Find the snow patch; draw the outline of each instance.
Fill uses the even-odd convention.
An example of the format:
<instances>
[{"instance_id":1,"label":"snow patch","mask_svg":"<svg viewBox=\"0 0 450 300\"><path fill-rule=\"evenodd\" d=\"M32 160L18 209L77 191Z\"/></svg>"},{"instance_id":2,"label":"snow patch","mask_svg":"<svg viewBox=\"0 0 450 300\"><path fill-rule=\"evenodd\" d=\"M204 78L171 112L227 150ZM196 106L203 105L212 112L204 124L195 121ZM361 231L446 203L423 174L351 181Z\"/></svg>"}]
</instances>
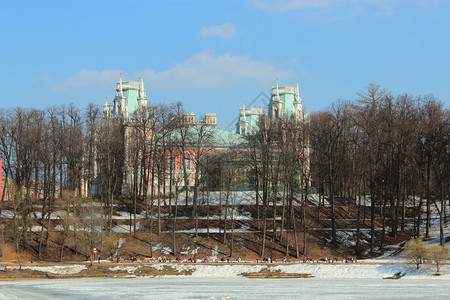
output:
<instances>
[{"instance_id":1,"label":"snow patch","mask_svg":"<svg viewBox=\"0 0 450 300\"><path fill-rule=\"evenodd\" d=\"M86 269L88 268L84 265L72 265L68 266L23 266L20 268L25 269L26 269L49 273L60 275L70 275L77 274ZM21 267L17 266L10 267L10 268L14 269L18 269Z\"/></svg>"}]
</instances>

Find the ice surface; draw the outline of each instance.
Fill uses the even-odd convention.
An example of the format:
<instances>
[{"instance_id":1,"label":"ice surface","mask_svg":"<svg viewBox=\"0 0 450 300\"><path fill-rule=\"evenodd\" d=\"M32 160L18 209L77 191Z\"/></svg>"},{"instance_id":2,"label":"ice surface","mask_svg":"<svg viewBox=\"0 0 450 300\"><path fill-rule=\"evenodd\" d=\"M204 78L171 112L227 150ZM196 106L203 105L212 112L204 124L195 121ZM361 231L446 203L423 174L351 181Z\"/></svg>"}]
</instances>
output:
<instances>
[{"instance_id":1,"label":"ice surface","mask_svg":"<svg viewBox=\"0 0 450 300\"><path fill-rule=\"evenodd\" d=\"M322 279L318 278L304 279L258 279L236 278L188 278L166 278L162 279L144 278L122 279L89 279L0 282L0 298L5 299L161 299L285 299L407 299L415 298L431 299L448 299L448 292L450 288L450 281L440 280L409 280L355 279L351 281L344 279Z\"/></svg>"}]
</instances>

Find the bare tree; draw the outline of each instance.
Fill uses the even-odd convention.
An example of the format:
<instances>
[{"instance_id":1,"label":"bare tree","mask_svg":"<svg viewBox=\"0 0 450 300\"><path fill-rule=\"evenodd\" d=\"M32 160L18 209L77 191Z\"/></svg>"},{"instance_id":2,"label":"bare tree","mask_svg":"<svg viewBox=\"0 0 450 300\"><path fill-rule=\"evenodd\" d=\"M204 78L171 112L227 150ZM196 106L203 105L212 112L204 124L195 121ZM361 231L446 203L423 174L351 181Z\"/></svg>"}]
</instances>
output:
<instances>
[{"instance_id":1,"label":"bare tree","mask_svg":"<svg viewBox=\"0 0 450 300\"><path fill-rule=\"evenodd\" d=\"M406 244L403 251L403 256L408 259L412 261L416 264L417 269L419 269L420 264L422 263L426 255L427 248L427 244L421 240L419 239L413 239L406 243Z\"/></svg>"},{"instance_id":2,"label":"bare tree","mask_svg":"<svg viewBox=\"0 0 450 300\"><path fill-rule=\"evenodd\" d=\"M97 180L100 198L105 199L104 203L108 202L109 212L109 231L111 232L113 224L112 225L112 220L114 196L120 191L120 187L123 179L124 159L125 156L123 127L120 119L116 120L103 120L99 132L97 146L97 152L98 178Z\"/></svg>"},{"instance_id":3,"label":"bare tree","mask_svg":"<svg viewBox=\"0 0 450 300\"><path fill-rule=\"evenodd\" d=\"M432 245L428 245L427 250L425 255L426 259L430 260L436 264L436 272L439 272L439 268L440 264L446 260L448 256L448 252L446 248L442 245L434 244L430 244Z\"/></svg>"},{"instance_id":4,"label":"bare tree","mask_svg":"<svg viewBox=\"0 0 450 300\"><path fill-rule=\"evenodd\" d=\"M96 248L100 251L104 251L102 249L106 239L108 219L103 207L95 205L92 201L88 201L78 206L78 221L74 227L74 231L76 232L77 242L81 245L83 253L86 258L90 260L92 265L94 257L93 249Z\"/></svg>"},{"instance_id":5,"label":"bare tree","mask_svg":"<svg viewBox=\"0 0 450 300\"><path fill-rule=\"evenodd\" d=\"M331 212L331 237L332 243L336 243L336 227L335 202L335 197L338 186L339 176L343 167L344 158L343 155L346 143L344 134L349 126L350 118L348 111L350 106L346 103L340 103L332 106L329 112L314 114L311 119L311 137L312 159L318 161L315 165L320 165L324 167L324 173L328 174L326 179L328 184L329 199Z\"/></svg>"}]
</instances>

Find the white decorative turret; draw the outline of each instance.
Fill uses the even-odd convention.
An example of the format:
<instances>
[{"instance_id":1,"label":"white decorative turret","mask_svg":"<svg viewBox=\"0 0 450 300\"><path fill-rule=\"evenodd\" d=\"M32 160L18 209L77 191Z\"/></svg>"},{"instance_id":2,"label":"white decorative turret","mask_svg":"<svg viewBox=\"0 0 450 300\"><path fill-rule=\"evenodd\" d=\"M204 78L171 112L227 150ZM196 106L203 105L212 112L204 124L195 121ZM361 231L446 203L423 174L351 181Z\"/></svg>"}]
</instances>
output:
<instances>
[{"instance_id":1,"label":"white decorative turret","mask_svg":"<svg viewBox=\"0 0 450 300\"><path fill-rule=\"evenodd\" d=\"M143 75L141 72L141 77L139 77L139 95L137 99L138 103L138 108L146 110L147 106L148 99L147 99L145 90L144 86Z\"/></svg>"},{"instance_id":2,"label":"white decorative turret","mask_svg":"<svg viewBox=\"0 0 450 300\"><path fill-rule=\"evenodd\" d=\"M280 116L281 112L282 105L282 101L280 99L279 88L278 83L278 79L277 77L276 89L276 93L272 102L272 118L276 118Z\"/></svg>"},{"instance_id":3,"label":"white decorative turret","mask_svg":"<svg viewBox=\"0 0 450 300\"><path fill-rule=\"evenodd\" d=\"M114 99L114 115L117 116L121 115L121 116L125 117L124 112L125 114L126 108L126 97L124 96L123 89L123 85L121 76L121 72L118 78L119 80L116 90L116 95Z\"/></svg>"},{"instance_id":4,"label":"white decorative turret","mask_svg":"<svg viewBox=\"0 0 450 300\"><path fill-rule=\"evenodd\" d=\"M248 134L248 123L250 122L248 122L246 114L245 101L243 103L243 117L244 121L243 134Z\"/></svg>"},{"instance_id":5,"label":"white decorative turret","mask_svg":"<svg viewBox=\"0 0 450 300\"><path fill-rule=\"evenodd\" d=\"M112 105L108 104L107 101L107 96L105 99L105 103L103 109L103 115L105 118L109 118L111 115L112 109Z\"/></svg>"},{"instance_id":6,"label":"white decorative turret","mask_svg":"<svg viewBox=\"0 0 450 300\"><path fill-rule=\"evenodd\" d=\"M140 81L139 92L141 98L146 98L146 95L144 85L143 78L143 74L141 73Z\"/></svg>"},{"instance_id":7,"label":"white decorative turret","mask_svg":"<svg viewBox=\"0 0 450 300\"><path fill-rule=\"evenodd\" d=\"M242 107L240 105L239 122L239 134L245 135L249 134L248 126L249 122L246 115L245 101L244 100Z\"/></svg>"},{"instance_id":8,"label":"white decorative turret","mask_svg":"<svg viewBox=\"0 0 450 300\"><path fill-rule=\"evenodd\" d=\"M146 110L147 108L147 104L148 100L146 96L143 79L143 75L141 72L141 77L139 77L139 95L137 99L138 103L138 109L141 109Z\"/></svg>"},{"instance_id":9,"label":"white decorative turret","mask_svg":"<svg viewBox=\"0 0 450 300\"><path fill-rule=\"evenodd\" d=\"M276 92L276 96L275 100L278 101L280 101L279 90L278 81L278 77L277 79Z\"/></svg>"},{"instance_id":10,"label":"white decorative turret","mask_svg":"<svg viewBox=\"0 0 450 300\"><path fill-rule=\"evenodd\" d=\"M302 101L300 97L299 92L298 77L297 80L297 85L295 93L295 98L294 103L295 111L298 117L302 116Z\"/></svg>"},{"instance_id":11,"label":"white decorative turret","mask_svg":"<svg viewBox=\"0 0 450 300\"><path fill-rule=\"evenodd\" d=\"M121 105L121 109L122 117L125 119L129 118L128 117L128 109L126 103L126 99L124 96L122 99Z\"/></svg>"},{"instance_id":12,"label":"white decorative turret","mask_svg":"<svg viewBox=\"0 0 450 300\"><path fill-rule=\"evenodd\" d=\"M122 81L121 74L120 72L119 79L119 84L118 91L117 95L120 97L124 96L123 95L123 86Z\"/></svg>"}]
</instances>

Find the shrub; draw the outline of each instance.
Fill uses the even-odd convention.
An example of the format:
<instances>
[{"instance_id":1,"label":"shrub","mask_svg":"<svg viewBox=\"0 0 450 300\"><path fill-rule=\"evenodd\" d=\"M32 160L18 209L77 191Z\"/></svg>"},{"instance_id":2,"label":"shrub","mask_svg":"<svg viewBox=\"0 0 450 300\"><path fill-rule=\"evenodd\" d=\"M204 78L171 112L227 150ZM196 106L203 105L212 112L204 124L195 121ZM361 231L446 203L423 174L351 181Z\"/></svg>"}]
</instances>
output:
<instances>
[{"instance_id":1,"label":"shrub","mask_svg":"<svg viewBox=\"0 0 450 300\"><path fill-rule=\"evenodd\" d=\"M425 257L427 250L427 244L421 240L417 238L416 239L408 241L405 246L404 248L403 255L406 259L408 259L412 261L416 264L418 270L420 265L423 261Z\"/></svg>"},{"instance_id":2,"label":"shrub","mask_svg":"<svg viewBox=\"0 0 450 300\"><path fill-rule=\"evenodd\" d=\"M439 267L440 263L447 259L448 253L447 249L443 246L436 244L432 244L427 247L426 258L429 260L433 261L436 265L437 269L437 274L439 271Z\"/></svg>"}]
</instances>

